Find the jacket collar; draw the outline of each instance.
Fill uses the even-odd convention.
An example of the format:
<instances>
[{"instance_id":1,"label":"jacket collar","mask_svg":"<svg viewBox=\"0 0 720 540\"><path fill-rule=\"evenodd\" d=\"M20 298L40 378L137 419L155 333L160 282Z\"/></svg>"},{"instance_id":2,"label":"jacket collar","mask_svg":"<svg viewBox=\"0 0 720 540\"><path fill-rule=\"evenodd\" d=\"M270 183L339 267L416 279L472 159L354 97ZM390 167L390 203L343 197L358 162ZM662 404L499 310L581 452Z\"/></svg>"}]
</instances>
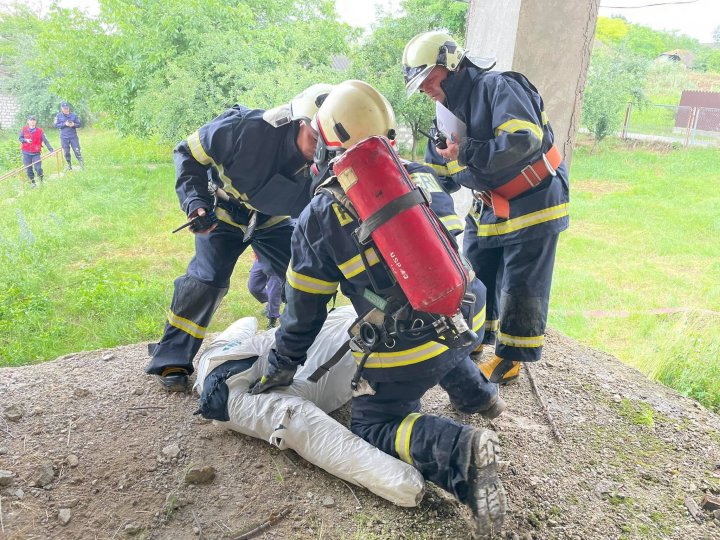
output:
<instances>
[{"instance_id":1,"label":"jacket collar","mask_svg":"<svg viewBox=\"0 0 720 540\"><path fill-rule=\"evenodd\" d=\"M479 75L482 76L482 71L474 67L466 67L456 72L450 72L445 80L441 82L441 86L446 96L446 101L445 105L451 110L455 109L466 103L470 95L474 79Z\"/></svg>"}]
</instances>

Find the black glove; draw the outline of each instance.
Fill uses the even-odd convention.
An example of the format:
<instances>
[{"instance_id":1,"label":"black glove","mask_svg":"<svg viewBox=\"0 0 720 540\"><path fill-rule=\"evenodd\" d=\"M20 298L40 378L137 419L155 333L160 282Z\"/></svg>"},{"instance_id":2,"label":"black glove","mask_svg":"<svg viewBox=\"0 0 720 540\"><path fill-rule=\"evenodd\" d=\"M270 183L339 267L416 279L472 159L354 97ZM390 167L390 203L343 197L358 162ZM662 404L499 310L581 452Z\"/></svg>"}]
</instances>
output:
<instances>
[{"instance_id":1,"label":"black glove","mask_svg":"<svg viewBox=\"0 0 720 540\"><path fill-rule=\"evenodd\" d=\"M287 386L291 384L297 370L297 366L284 366L280 367L271 363L266 374L255 382L249 389L249 393L255 395L262 393L274 387L281 386Z\"/></svg>"}]
</instances>

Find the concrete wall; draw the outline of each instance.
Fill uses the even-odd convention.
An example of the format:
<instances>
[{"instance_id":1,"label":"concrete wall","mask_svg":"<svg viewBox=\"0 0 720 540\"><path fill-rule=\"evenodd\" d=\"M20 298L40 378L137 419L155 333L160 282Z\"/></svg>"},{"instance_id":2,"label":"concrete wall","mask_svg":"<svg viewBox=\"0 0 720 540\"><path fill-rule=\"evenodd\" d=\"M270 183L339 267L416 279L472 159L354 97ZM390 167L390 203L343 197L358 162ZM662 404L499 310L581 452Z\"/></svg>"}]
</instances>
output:
<instances>
[{"instance_id":1,"label":"concrete wall","mask_svg":"<svg viewBox=\"0 0 720 540\"><path fill-rule=\"evenodd\" d=\"M470 0L466 45L472 55L497 57L498 61L497 69L519 71L526 75L541 93L556 137L556 143L570 163L572 148L579 125L579 117L600 0Z\"/></svg>"},{"instance_id":2,"label":"concrete wall","mask_svg":"<svg viewBox=\"0 0 720 540\"><path fill-rule=\"evenodd\" d=\"M0 93L0 129L7 129L13 126L15 122L15 117L19 110L19 105L13 97Z\"/></svg>"}]
</instances>

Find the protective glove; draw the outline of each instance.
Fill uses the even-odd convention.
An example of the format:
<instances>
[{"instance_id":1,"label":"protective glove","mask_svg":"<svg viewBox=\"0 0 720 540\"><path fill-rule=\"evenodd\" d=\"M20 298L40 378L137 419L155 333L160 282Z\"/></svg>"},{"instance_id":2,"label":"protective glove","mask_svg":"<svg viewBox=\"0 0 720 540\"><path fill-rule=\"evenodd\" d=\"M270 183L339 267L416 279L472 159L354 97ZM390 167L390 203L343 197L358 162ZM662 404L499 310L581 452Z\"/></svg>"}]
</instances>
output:
<instances>
[{"instance_id":1,"label":"protective glove","mask_svg":"<svg viewBox=\"0 0 720 540\"><path fill-rule=\"evenodd\" d=\"M266 374L255 382L249 389L249 394L256 395L262 393L274 387L281 386L287 386L291 384L297 370L297 366L280 366L270 363Z\"/></svg>"}]
</instances>

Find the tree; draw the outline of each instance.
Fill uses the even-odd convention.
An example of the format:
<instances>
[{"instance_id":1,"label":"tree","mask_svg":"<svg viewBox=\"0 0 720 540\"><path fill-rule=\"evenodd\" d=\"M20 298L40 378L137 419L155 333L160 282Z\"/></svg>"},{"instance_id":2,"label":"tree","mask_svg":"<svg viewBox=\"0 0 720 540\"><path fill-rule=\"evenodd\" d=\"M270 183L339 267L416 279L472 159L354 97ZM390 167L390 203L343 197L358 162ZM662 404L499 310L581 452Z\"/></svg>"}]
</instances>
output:
<instances>
[{"instance_id":1,"label":"tree","mask_svg":"<svg viewBox=\"0 0 720 540\"><path fill-rule=\"evenodd\" d=\"M584 97L582 113L582 124L592 132L597 143L619 129L625 107L629 101L639 105L644 102L644 86L647 76L648 64L645 59L618 51L608 47L596 47L592 57Z\"/></svg>"},{"instance_id":2,"label":"tree","mask_svg":"<svg viewBox=\"0 0 720 540\"><path fill-rule=\"evenodd\" d=\"M319 81L336 82L342 75L329 68L331 55L345 53L355 33L349 26L337 22L332 0L290 0L208 0L204 2L178 2L174 0L101 0L99 17L91 18L77 11L53 7L44 31L37 37L41 54L35 66L51 80L51 89L60 90L71 100L86 99L92 109L106 113L107 120L121 132L177 141L236 101L252 107L267 108L287 101L305 86Z\"/></svg>"},{"instance_id":3,"label":"tree","mask_svg":"<svg viewBox=\"0 0 720 540\"><path fill-rule=\"evenodd\" d=\"M445 30L458 39L464 36L467 4L462 2L447 2L443 0L405 0L402 4L404 14L399 17L385 16L380 18L373 28L373 33L352 52L353 77L369 82L388 98L394 109L399 123L409 128L412 134L411 152L413 160L417 156L417 142L422 138L419 129L428 130L434 116L435 106L429 99L416 94L408 99L406 95L401 65L404 46L412 37L421 32L436 29Z\"/></svg>"},{"instance_id":4,"label":"tree","mask_svg":"<svg viewBox=\"0 0 720 540\"><path fill-rule=\"evenodd\" d=\"M16 124L22 124L30 113L37 116L40 124L46 126L51 124L58 109L60 98L49 90L50 80L33 69L32 60L38 55L36 37L45 22L34 14L29 8L16 4L0 14L0 70L5 74L3 88L17 99L20 107L16 120Z\"/></svg>"},{"instance_id":5,"label":"tree","mask_svg":"<svg viewBox=\"0 0 720 540\"><path fill-rule=\"evenodd\" d=\"M716 43L720 43L720 26L719 26L714 30L713 35L713 39Z\"/></svg>"}]
</instances>

